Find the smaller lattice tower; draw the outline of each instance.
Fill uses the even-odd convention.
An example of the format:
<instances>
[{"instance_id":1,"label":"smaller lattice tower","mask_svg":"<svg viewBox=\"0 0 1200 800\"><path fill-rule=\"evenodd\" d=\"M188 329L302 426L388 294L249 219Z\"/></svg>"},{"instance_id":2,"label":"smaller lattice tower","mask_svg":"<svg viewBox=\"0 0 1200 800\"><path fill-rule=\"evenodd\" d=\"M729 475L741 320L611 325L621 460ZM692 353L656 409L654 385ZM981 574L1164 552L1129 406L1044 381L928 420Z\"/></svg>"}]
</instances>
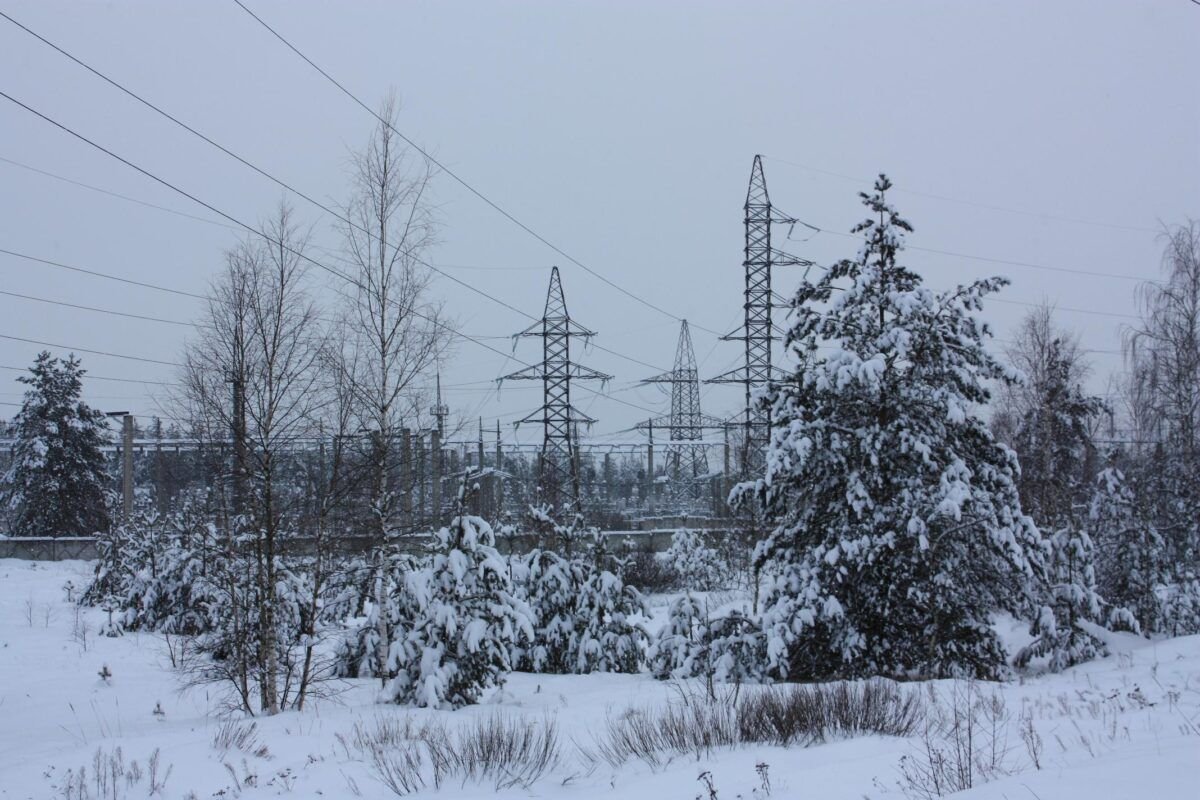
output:
<instances>
[{"instance_id":1,"label":"smaller lattice tower","mask_svg":"<svg viewBox=\"0 0 1200 800\"><path fill-rule=\"evenodd\" d=\"M551 273L543 317L514 337L540 337L543 341L543 362L505 376L499 380L542 380L544 395L542 406L516 424L542 422L544 434L539 469L540 499L560 511L578 510L580 497L577 450L577 432L579 424L592 425L595 421L571 404L571 385L573 381L590 380L607 381L612 377L571 361L571 342L572 338L585 340L597 334L573 321L568 313L558 268L554 267Z\"/></svg>"},{"instance_id":2,"label":"smaller lattice tower","mask_svg":"<svg viewBox=\"0 0 1200 800\"><path fill-rule=\"evenodd\" d=\"M668 473L674 485L682 487L694 500L703 496L703 479L709 471L706 449L702 442L705 429L721 428L723 421L701 414L698 371L688 322L684 319L681 323L673 370L644 380L641 383L670 384L671 413L637 424L638 429L668 432L667 458Z\"/></svg>"}]
</instances>

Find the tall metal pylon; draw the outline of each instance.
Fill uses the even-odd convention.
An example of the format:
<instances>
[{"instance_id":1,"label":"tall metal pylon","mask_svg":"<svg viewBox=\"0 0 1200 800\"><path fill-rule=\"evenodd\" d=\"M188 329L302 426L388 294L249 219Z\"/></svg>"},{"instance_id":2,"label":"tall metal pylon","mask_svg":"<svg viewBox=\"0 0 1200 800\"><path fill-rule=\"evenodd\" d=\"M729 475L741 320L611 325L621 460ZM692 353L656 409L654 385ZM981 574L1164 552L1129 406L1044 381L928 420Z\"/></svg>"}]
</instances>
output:
<instances>
[{"instance_id":1,"label":"tall metal pylon","mask_svg":"<svg viewBox=\"0 0 1200 800\"><path fill-rule=\"evenodd\" d=\"M774 340L772 313L772 267L787 265L811 266L812 262L789 255L773 248L771 238L772 224L793 225L800 221L775 211L770 201L760 156L755 154L744 209L745 242L744 249L744 321L742 329L721 338L727 341L742 341L744 348L744 364L705 382L743 384L745 403L742 424L744 428L740 471L744 478L762 467L769 434L767 410L758 407L753 395L777 376L772 363L772 350Z\"/></svg>"},{"instance_id":2,"label":"tall metal pylon","mask_svg":"<svg viewBox=\"0 0 1200 800\"><path fill-rule=\"evenodd\" d=\"M540 337L543 341L543 362L505 376L499 380L539 380L543 381L544 399L542 406L516 424L541 421L544 431L540 468L541 499L560 511L579 509L579 482L576 434L579 422L589 426L596 421L571 405L571 381L590 380L608 381L611 376L571 361L570 341L574 338L586 340L596 334L573 321L568 313L558 268L552 268L543 317L513 337Z\"/></svg>"},{"instance_id":3,"label":"tall metal pylon","mask_svg":"<svg viewBox=\"0 0 1200 800\"><path fill-rule=\"evenodd\" d=\"M667 448L669 474L676 485L684 485L692 499L702 498L704 488L700 479L709 474L706 447L701 443L705 429L722 428L722 420L702 414L700 404L699 378L688 321L682 319L673 370L644 380L641 383L671 384L671 414L638 423L637 428L645 430L666 430L670 433Z\"/></svg>"}]
</instances>

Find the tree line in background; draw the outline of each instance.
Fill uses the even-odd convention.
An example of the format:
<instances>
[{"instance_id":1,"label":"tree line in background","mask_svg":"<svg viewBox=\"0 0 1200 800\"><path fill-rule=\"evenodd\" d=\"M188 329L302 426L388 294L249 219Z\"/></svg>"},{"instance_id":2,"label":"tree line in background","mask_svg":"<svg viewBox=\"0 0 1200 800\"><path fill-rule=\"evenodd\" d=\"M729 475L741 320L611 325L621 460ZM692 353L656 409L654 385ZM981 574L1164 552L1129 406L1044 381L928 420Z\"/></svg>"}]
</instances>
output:
<instances>
[{"instance_id":1,"label":"tree line in background","mask_svg":"<svg viewBox=\"0 0 1200 800\"><path fill-rule=\"evenodd\" d=\"M468 705L513 669L549 672L633 671L714 680L807 680L885 675L898 677L1003 676L1012 664L1060 669L1106 652L1107 630L1172 636L1200 631L1200 449L1200 225L1192 223L1169 232L1162 276L1141 289L1142 321L1125 332L1126 375L1105 398L1087 394L1088 354L1046 306L1029 314L1001 360L986 348L991 331L977 318L987 298L1008 282L991 278L937 293L899 261L910 226L888 202L885 176L866 194L861 251L796 288L785 344L793 369L763 394L772 427L764 473L737 487L730 500L750 527L722 538L680 530L664 558L608 549L595 527L571 511L531 503L515 518L484 520L476 511L482 475L465 471L448 526L414 531L410 463L401 452L404 428L429 417L423 388L448 348L454 322L432 296L424 255L437 236L428 165L413 158L383 122L353 163L351 199L344 205L337 306L318 308L308 232L282 203L260 232L230 249L188 350L172 409L192 439L232 444L196 451L212 480L163 502L140 502L133 517L109 524L101 415L81 402L81 364L43 354L23 381L30 387L13 427L18 442L0 491L14 536L98 530L102 558L83 600L108 609L107 634L142 628L180 637L179 663L191 681L224 685L234 705L253 714L299 708L332 677L376 677L390 700L432 706ZM682 589L659 636L649 637L642 592L667 587ZM1029 624L1028 642L1007 654L993 623L1000 612ZM736 581L752 601L731 607L704 593ZM496 541L519 534L534 538L529 552L502 554ZM366 553L346 553L337 543L348 531L371 541ZM316 438L321 447L297 459L297 442Z\"/></svg>"}]
</instances>

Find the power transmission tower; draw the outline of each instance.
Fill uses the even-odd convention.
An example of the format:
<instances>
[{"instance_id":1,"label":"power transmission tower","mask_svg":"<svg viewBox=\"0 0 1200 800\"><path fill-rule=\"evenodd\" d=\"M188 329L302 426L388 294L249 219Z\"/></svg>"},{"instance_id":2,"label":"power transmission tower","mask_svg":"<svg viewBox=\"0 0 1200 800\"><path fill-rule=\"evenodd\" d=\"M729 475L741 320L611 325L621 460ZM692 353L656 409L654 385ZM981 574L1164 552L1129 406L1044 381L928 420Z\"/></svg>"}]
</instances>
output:
<instances>
[{"instance_id":1,"label":"power transmission tower","mask_svg":"<svg viewBox=\"0 0 1200 800\"><path fill-rule=\"evenodd\" d=\"M576 432L579 423L590 425L596 421L572 406L570 394L572 381L587 380L607 381L612 377L571 361L570 343L572 338L588 339L596 334L574 322L568 314L558 268L552 267L543 317L515 336L522 337L540 337L543 341L543 362L505 376L499 380L539 380L543 382L544 398L542 406L516 424L542 421L544 432L539 474L543 500L559 511L579 508L579 483Z\"/></svg>"},{"instance_id":2,"label":"power transmission tower","mask_svg":"<svg viewBox=\"0 0 1200 800\"><path fill-rule=\"evenodd\" d=\"M744 388L743 449L740 469L743 476L750 475L762 466L769 433L767 411L755 402L754 394L777 376L772 363L772 349L774 340L772 314L772 267L787 265L811 266L812 262L782 252L772 247L771 236L773 223L793 225L800 221L775 211L770 201L760 156L755 154L744 209L745 240L743 265L745 274L744 303L744 322L741 329L722 338L727 341L742 341L744 346L744 364L705 382L710 383L742 384Z\"/></svg>"},{"instance_id":3,"label":"power transmission tower","mask_svg":"<svg viewBox=\"0 0 1200 800\"><path fill-rule=\"evenodd\" d=\"M701 479L709 473L706 449L700 442L705 429L722 428L723 422L717 418L703 415L701 411L698 373L688 321L683 320L681 324L673 370L645 380L641 383L670 384L671 408L669 415L638 423L637 428L650 431L667 430L670 434L667 448L669 474L674 485L684 487L691 499L700 499L704 488Z\"/></svg>"}]
</instances>

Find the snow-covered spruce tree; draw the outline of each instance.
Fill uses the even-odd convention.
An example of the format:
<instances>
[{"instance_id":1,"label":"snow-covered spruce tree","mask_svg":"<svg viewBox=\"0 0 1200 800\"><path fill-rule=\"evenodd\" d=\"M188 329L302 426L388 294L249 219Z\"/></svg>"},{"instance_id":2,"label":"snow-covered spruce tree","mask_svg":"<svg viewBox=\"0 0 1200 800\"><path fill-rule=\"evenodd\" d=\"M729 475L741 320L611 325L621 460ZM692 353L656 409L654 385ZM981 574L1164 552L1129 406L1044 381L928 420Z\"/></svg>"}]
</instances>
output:
<instances>
[{"instance_id":1,"label":"snow-covered spruce tree","mask_svg":"<svg viewBox=\"0 0 1200 800\"><path fill-rule=\"evenodd\" d=\"M333 672L339 677L388 679L396 677L395 671L380 663L380 641L393 642L397 631L410 630L418 612L414 599L408 591L406 576L427 566L420 558L388 548L379 548L367 559L358 559L349 563L341 585L334 587L335 595L322 613L333 619L348 623L342 639L335 648ZM351 579L356 576L366 578L367 587ZM383 585L377 588L372 584L381 579ZM356 616L360 603L364 613Z\"/></svg>"},{"instance_id":2,"label":"snow-covered spruce tree","mask_svg":"<svg viewBox=\"0 0 1200 800\"><path fill-rule=\"evenodd\" d=\"M406 574L405 591L415 606L409 628L397 627L388 654L389 669L396 675L387 685L386 696L396 702L434 708L456 708L477 702L485 689L502 684L510 669L514 640L533 637L532 616L527 605L513 595L507 565L494 546L494 532L484 519L466 514L468 487L472 478L468 474L459 490L456 515L449 526L435 533L436 547L429 567Z\"/></svg>"},{"instance_id":3,"label":"snow-covered spruce tree","mask_svg":"<svg viewBox=\"0 0 1200 800\"><path fill-rule=\"evenodd\" d=\"M516 659L519 669L552 673L637 672L643 662L648 635L638 618L648 615L643 598L635 588L624 583L619 573L609 569L617 560L604 550L604 539L595 528L588 528L577 514L570 525L557 524L547 507L530 508L530 516L543 531L542 541L564 547L574 555L566 556L548 549L536 549L518 561L513 569L521 598L528 603L533 619L532 641L518 645Z\"/></svg>"},{"instance_id":4,"label":"snow-covered spruce tree","mask_svg":"<svg viewBox=\"0 0 1200 800\"><path fill-rule=\"evenodd\" d=\"M1167 578L1163 565L1165 545L1153 526L1139 514L1133 489L1120 469L1114 465L1103 470L1097 477L1089 508L1088 528L1097 552L1096 562L1097 582L1100 593L1108 605L1105 624L1112 629L1143 633L1147 636L1161 629L1162 609L1159 594Z\"/></svg>"},{"instance_id":5,"label":"snow-covered spruce tree","mask_svg":"<svg viewBox=\"0 0 1200 800\"><path fill-rule=\"evenodd\" d=\"M744 613L734 610L717 617L710 616L706 603L686 592L671 605L667 624L662 628L648 653L650 672L658 679L703 677L715 682L760 682L766 679L767 652L766 639L758 625Z\"/></svg>"},{"instance_id":6,"label":"snow-covered spruce tree","mask_svg":"<svg viewBox=\"0 0 1200 800\"><path fill-rule=\"evenodd\" d=\"M758 500L775 527L756 549L756 562L769 576L761 615L773 675L790 679L893 675L994 677L1005 670L1005 652L989 623L992 612L1003 610L1030 617L1044 581L1046 547L1031 519L1022 513L1015 483L1019 468L1012 451L998 442L971 410L988 402L987 381L1014 379L983 347L990 329L975 317L985 297L1007 283L996 277L940 293L922 287L920 276L896 262L910 227L885 201L890 181L881 175L872 194L861 196L873 215L853 229L865 237L857 258L833 265L815 282L804 281L795 295L786 347L798 363L790 376L773 384L764 397L772 417L765 476L734 491L737 501Z\"/></svg>"},{"instance_id":7,"label":"snow-covered spruce tree","mask_svg":"<svg viewBox=\"0 0 1200 800\"><path fill-rule=\"evenodd\" d=\"M1048 601L1054 614L1040 613L1034 626L1037 639L1017 656L1018 665L1043 655L1054 672L1105 653L1104 643L1076 623L1083 621L1101 624L1103 602L1097 592L1093 562L1093 543L1087 531L1087 500L1095 448L1090 434L1092 422L1105 408L1100 398L1085 396L1080 382L1082 370L1073 342L1062 336L1055 336L1046 310L1039 325L1038 311L1026 321L1026 330L1039 327L1049 332L1031 362L1035 362L1032 376L1026 375L1028 404L1017 424L1013 442L1022 467L1018 486L1024 509L1047 535L1052 552Z\"/></svg>"},{"instance_id":8,"label":"snow-covered spruce tree","mask_svg":"<svg viewBox=\"0 0 1200 800\"><path fill-rule=\"evenodd\" d=\"M527 603L533 616L533 640L518 644L516 668L523 671L560 674L574 672L577 660L574 656L577 648L576 617L580 594L588 573L586 565L578 560L569 560L550 550L535 549L523 557L515 557L521 598Z\"/></svg>"},{"instance_id":9,"label":"snow-covered spruce tree","mask_svg":"<svg viewBox=\"0 0 1200 800\"><path fill-rule=\"evenodd\" d=\"M682 588L699 591L711 591L726 586L731 574L729 566L723 563L720 553L715 549L708 546L701 532L685 528L673 532L670 547L661 556L662 561L677 574Z\"/></svg>"},{"instance_id":10,"label":"snow-covered spruce tree","mask_svg":"<svg viewBox=\"0 0 1200 800\"><path fill-rule=\"evenodd\" d=\"M603 568L604 557L596 557L580 590L575 610L575 632L574 673L602 672L637 673L644 662L648 640L648 633L639 619L650 616L644 600L637 588L626 585L618 574Z\"/></svg>"},{"instance_id":11,"label":"snow-covered spruce tree","mask_svg":"<svg viewBox=\"0 0 1200 800\"><path fill-rule=\"evenodd\" d=\"M104 441L104 414L81 401L83 371L77 358L57 359L44 350L37 356L29 374L16 379L28 386L22 405L13 423L17 439L10 468L0 478L0 503L8 512L12 536L55 536L88 535L108 529L105 460L100 448Z\"/></svg>"},{"instance_id":12,"label":"snow-covered spruce tree","mask_svg":"<svg viewBox=\"0 0 1200 800\"><path fill-rule=\"evenodd\" d=\"M1046 657L1048 669L1055 672L1107 653L1104 643L1077 624L1081 621L1097 623L1102 619L1102 602L1096 588L1093 559L1093 544L1087 532L1080 528L1069 525L1057 529L1049 539L1052 553L1049 574L1051 607L1044 607L1032 628L1037 637L1017 654L1015 661L1018 666L1026 666L1035 658Z\"/></svg>"},{"instance_id":13,"label":"snow-covered spruce tree","mask_svg":"<svg viewBox=\"0 0 1200 800\"><path fill-rule=\"evenodd\" d=\"M702 601L688 591L671 603L666 624L662 627L648 652L648 664L652 675L659 679L687 677L703 674L706 658L704 643L707 613Z\"/></svg>"}]
</instances>

